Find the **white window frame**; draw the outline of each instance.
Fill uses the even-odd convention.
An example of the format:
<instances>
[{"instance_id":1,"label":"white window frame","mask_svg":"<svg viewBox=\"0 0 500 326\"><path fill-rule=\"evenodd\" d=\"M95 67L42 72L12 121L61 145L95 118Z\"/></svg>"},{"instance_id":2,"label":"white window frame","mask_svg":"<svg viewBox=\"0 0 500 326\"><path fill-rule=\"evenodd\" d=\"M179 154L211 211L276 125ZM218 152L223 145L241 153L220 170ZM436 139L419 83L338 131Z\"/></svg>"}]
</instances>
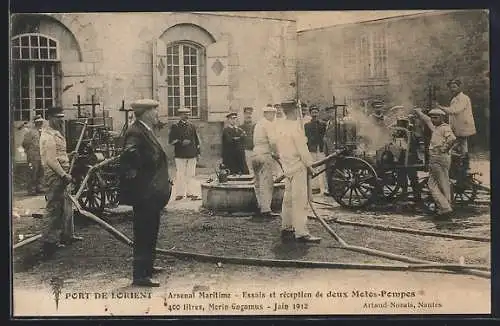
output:
<instances>
[{"instance_id":1,"label":"white window frame","mask_svg":"<svg viewBox=\"0 0 500 326\"><path fill-rule=\"evenodd\" d=\"M179 47L179 94L180 102L179 109L186 109L185 100L184 67L184 46L190 47L196 50L197 65L196 68L196 86L197 92L196 96L197 100L196 106L198 111L196 115L191 114L189 118L200 119L201 115L201 69L203 69L202 64L201 57L203 54L203 49L198 45L192 42L184 41L178 41L167 44L167 65L166 69L167 85L167 106L168 114L171 119L179 119L179 116L174 114L171 110L168 104L168 101L170 97L170 91L171 87L168 83L168 78L174 76L168 74L168 66L169 48L176 46ZM192 99L192 94L190 94L190 98Z\"/></svg>"},{"instance_id":2,"label":"white window frame","mask_svg":"<svg viewBox=\"0 0 500 326\"><path fill-rule=\"evenodd\" d=\"M14 99L17 101L16 106L20 112L29 111L29 122L33 119L36 111L45 114L47 107L39 108L36 107L36 76L35 70L37 64L43 64L47 67L50 67L51 86L52 93L51 95L52 105L56 104L57 95L56 82L56 64L60 62L60 53L58 40L46 35L38 33L26 33L17 35L11 37L11 58L15 64L13 73L18 75L19 80L19 84L13 86L18 88L19 92L19 97ZM21 83L22 74L21 70L27 71L28 76L29 98L29 109L24 109L21 104L23 100L22 92ZM28 48L28 58L22 57L22 48ZM47 58L41 58L41 51L45 47L47 51ZM31 44L32 37L37 37L38 45ZM41 46L41 38L47 39L47 46ZM55 49L55 56L50 59L50 49ZM28 46L22 46L22 40L28 38ZM36 48L39 56L35 57L31 55ZM50 46L50 41L54 42L56 46ZM21 114L21 119L16 121L27 121L22 118L23 114ZM18 46L13 44L18 39ZM16 52L17 47L19 56L15 56ZM15 115L17 110L11 113ZM45 97L41 99L49 99ZM43 88L45 89L45 84Z\"/></svg>"},{"instance_id":3,"label":"white window frame","mask_svg":"<svg viewBox=\"0 0 500 326\"><path fill-rule=\"evenodd\" d=\"M386 30L387 29L383 28L381 29L364 31L352 38L346 39L344 41L344 46L348 40L350 45L354 39L354 48L345 48L342 55L342 61L344 73L344 80L349 82L363 80L383 80L388 78L388 40ZM376 75L376 70L375 65L376 59L374 43L377 33L382 33L384 39L383 44L383 55L385 58L385 62L382 70L384 73L379 76ZM361 40L367 38L368 48L368 56L367 61L362 57L361 48ZM346 68L347 60L351 61L353 57L356 63L347 67ZM346 51L351 51L352 58L347 55ZM365 69L368 65L368 75L365 74ZM349 73L354 73L355 77L349 77ZM345 71L347 68L354 71Z\"/></svg>"},{"instance_id":4,"label":"white window frame","mask_svg":"<svg viewBox=\"0 0 500 326\"><path fill-rule=\"evenodd\" d=\"M46 35L38 33L26 33L22 34L16 35L11 39L11 56L12 60L27 61L60 61L60 57L59 44L58 40ZM22 58L22 49L27 47L29 55L28 58ZM45 48L47 51L47 58L41 58L40 51ZM40 46L40 38L47 39L47 46ZM32 37L38 37L38 45L32 45L31 42ZM32 57L32 50L38 49L38 58ZM50 49L55 49L55 54L56 54L54 58L50 58ZM22 39L28 38L28 45L23 47L22 43ZM19 49L19 57L14 55L17 48ZM55 42L55 46L49 46L50 42L49 41ZM15 40L19 40L19 45L14 45Z\"/></svg>"}]
</instances>

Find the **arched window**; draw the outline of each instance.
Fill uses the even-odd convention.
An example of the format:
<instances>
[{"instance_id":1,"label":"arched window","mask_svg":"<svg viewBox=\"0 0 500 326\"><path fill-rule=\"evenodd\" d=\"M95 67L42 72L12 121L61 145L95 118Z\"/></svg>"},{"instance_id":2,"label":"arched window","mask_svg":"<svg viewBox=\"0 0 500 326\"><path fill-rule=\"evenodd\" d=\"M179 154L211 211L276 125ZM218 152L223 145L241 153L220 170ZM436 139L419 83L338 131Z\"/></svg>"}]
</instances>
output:
<instances>
[{"instance_id":1,"label":"arched window","mask_svg":"<svg viewBox=\"0 0 500 326\"><path fill-rule=\"evenodd\" d=\"M60 57L58 41L50 37L36 33L28 33L14 36L11 41L11 58L13 62L13 67L12 71L13 77L13 96L12 101L14 121L30 121L35 114L41 114L45 116L45 112L48 107L55 105L57 94L58 73Z\"/></svg>"},{"instance_id":2,"label":"arched window","mask_svg":"<svg viewBox=\"0 0 500 326\"><path fill-rule=\"evenodd\" d=\"M186 42L174 42L167 45L167 93L168 115L172 117L177 117L179 108L186 108L191 110L191 117L199 118L200 114L200 91L202 60L203 48L194 43Z\"/></svg>"}]
</instances>

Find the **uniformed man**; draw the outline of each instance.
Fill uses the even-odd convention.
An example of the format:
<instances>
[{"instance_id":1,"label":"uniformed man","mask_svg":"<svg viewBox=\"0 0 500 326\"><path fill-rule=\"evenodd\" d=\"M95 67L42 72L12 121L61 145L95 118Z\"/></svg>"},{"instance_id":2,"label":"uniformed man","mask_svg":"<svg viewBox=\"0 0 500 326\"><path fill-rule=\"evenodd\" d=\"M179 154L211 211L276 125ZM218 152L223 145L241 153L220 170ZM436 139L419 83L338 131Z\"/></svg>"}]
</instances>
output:
<instances>
[{"instance_id":1,"label":"uniformed man","mask_svg":"<svg viewBox=\"0 0 500 326\"><path fill-rule=\"evenodd\" d=\"M451 157L450 152L456 142L456 138L450 126L444 122L446 114L442 109L433 109L429 111L427 116L418 108L414 110L421 120L423 120L432 132L429 148L429 174L428 187L437 206L437 214L442 217L449 216L452 211L451 202L451 194L449 172L451 161Z\"/></svg>"},{"instance_id":2,"label":"uniformed man","mask_svg":"<svg viewBox=\"0 0 500 326\"><path fill-rule=\"evenodd\" d=\"M66 149L66 141L64 135L64 130L63 109L59 107L51 107L45 112L48 119L48 126L42 129L40 137L40 153L41 159L47 191L46 196L46 217L43 219L46 224L43 228L42 237L45 248L51 251L57 247L61 247L83 239L73 234L73 212L72 203L68 196L69 191L68 186L73 180L72 176L69 174L70 162Z\"/></svg>"},{"instance_id":3,"label":"uniformed man","mask_svg":"<svg viewBox=\"0 0 500 326\"><path fill-rule=\"evenodd\" d=\"M169 177L166 153L161 145L154 132L154 128L158 123L158 102L150 99L142 99L132 103L131 106L135 114L136 120L125 132L123 152L120 157L120 203L132 205L134 214L133 225L134 242L133 251L133 286L158 287L159 283L152 279L153 274L163 270L159 267L154 267L155 253L160 221L161 212L170 199L172 184Z\"/></svg>"},{"instance_id":4,"label":"uniformed man","mask_svg":"<svg viewBox=\"0 0 500 326\"><path fill-rule=\"evenodd\" d=\"M245 154L245 158L247 166L249 173L254 174L252 163L253 157L253 148L254 146L253 141L253 137L255 126L252 116L253 112L253 107L245 107L243 110L243 123L239 126L245 133L243 139L243 143Z\"/></svg>"},{"instance_id":5,"label":"uniformed man","mask_svg":"<svg viewBox=\"0 0 500 326\"><path fill-rule=\"evenodd\" d=\"M222 142L222 156L223 164L230 172L230 174L249 174L246 164L243 140L245 133L242 129L237 126L237 113L233 112L226 115L229 124L223 129Z\"/></svg>"},{"instance_id":6,"label":"uniformed man","mask_svg":"<svg viewBox=\"0 0 500 326\"><path fill-rule=\"evenodd\" d=\"M321 238L313 236L309 233L306 225L308 212L308 208L307 183L308 173L313 174L314 170L312 167L313 159L307 147L307 140L301 127L297 122L298 118L297 104L293 99L280 104L287 118L281 122L279 132L281 136L277 140L277 147L279 156L285 175L285 191L282 206L282 211L281 215L282 219L281 232L282 238L288 239L292 237L301 242L320 242Z\"/></svg>"},{"instance_id":7,"label":"uniformed man","mask_svg":"<svg viewBox=\"0 0 500 326\"><path fill-rule=\"evenodd\" d=\"M324 158L323 145L323 140L325 133L326 127L326 123L318 119L319 113L319 108L315 106L310 106L310 114L311 120L304 125L305 134L307 138L307 145L309 150L315 162L323 158ZM321 194L325 192L325 174L322 174L313 179L313 193L317 188Z\"/></svg>"},{"instance_id":8,"label":"uniformed man","mask_svg":"<svg viewBox=\"0 0 500 326\"><path fill-rule=\"evenodd\" d=\"M23 139L22 146L26 154L29 170L28 180L27 184L28 188L28 194L33 195L42 193L41 187L40 189L43 173L43 171L40 154L40 137L44 120L41 115L36 115L33 121L34 122L34 126L28 130Z\"/></svg>"},{"instance_id":9,"label":"uniformed man","mask_svg":"<svg viewBox=\"0 0 500 326\"><path fill-rule=\"evenodd\" d=\"M449 107L442 106L438 104L438 108L439 108L449 115L449 123L457 139L457 145L455 149L460 155L467 156L468 152L468 138L476 133L475 123L472 110L470 98L463 93L461 88L462 84L460 80L454 79L446 83L453 96Z\"/></svg>"},{"instance_id":10,"label":"uniformed man","mask_svg":"<svg viewBox=\"0 0 500 326\"><path fill-rule=\"evenodd\" d=\"M254 171L254 184L257 201L260 213L260 217L267 218L271 218L275 215L271 211L271 205L274 187L274 183L273 174L277 156L276 139L276 126L274 123L276 113L276 109L272 107L267 106L262 109L263 113L263 117L255 124L253 143L254 143L254 157L252 162Z\"/></svg>"},{"instance_id":11,"label":"uniformed man","mask_svg":"<svg viewBox=\"0 0 500 326\"><path fill-rule=\"evenodd\" d=\"M188 121L188 117L191 111L188 109L181 109L179 111L180 119L178 123L172 125L169 135L169 143L174 146L174 151L176 170L175 190L176 196L175 200L180 200L185 197L190 198L193 200L198 200L200 199L194 187L195 183L196 164L200 154L200 142L195 125Z\"/></svg>"}]
</instances>

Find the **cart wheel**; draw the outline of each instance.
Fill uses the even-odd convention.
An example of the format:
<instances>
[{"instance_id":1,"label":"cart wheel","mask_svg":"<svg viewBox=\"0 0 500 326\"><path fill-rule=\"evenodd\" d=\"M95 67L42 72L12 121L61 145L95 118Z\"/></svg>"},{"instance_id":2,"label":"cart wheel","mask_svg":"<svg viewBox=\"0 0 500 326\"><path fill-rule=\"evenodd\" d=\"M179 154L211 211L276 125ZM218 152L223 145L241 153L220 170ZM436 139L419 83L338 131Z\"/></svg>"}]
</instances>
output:
<instances>
[{"instance_id":1,"label":"cart wheel","mask_svg":"<svg viewBox=\"0 0 500 326\"><path fill-rule=\"evenodd\" d=\"M118 206L119 204L119 181L117 180L110 180L107 185L106 190L106 206L109 208L114 208Z\"/></svg>"},{"instance_id":2,"label":"cart wheel","mask_svg":"<svg viewBox=\"0 0 500 326\"><path fill-rule=\"evenodd\" d=\"M437 206L435 201L432 196L429 189L428 184L429 177L427 176L420 181L419 182L419 186L421 193L421 203L424 207L429 213L436 213L437 211ZM454 198L455 194L454 187L453 183L450 184L451 197Z\"/></svg>"},{"instance_id":3,"label":"cart wheel","mask_svg":"<svg viewBox=\"0 0 500 326\"><path fill-rule=\"evenodd\" d=\"M380 188L380 194L382 198L386 200L391 201L395 199L402 193L402 189L400 183L398 179L399 178L397 170L387 170L379 173L380 183L381 181Z\"/></svg>"},{"instance_id":4,"label":"cart wheel","mask_svg":"<svg viewBox=\"0 0 500 326\"><path fill-rule=\"evenodd\" d=\"M338 159L332 169L329 182L333 197L342 207L357 208L363 207L368 204L375 198L377 182L377 175L374 169L369 163L362 159L354 157L346 157Z\"/></svg>"},{"instance_id":5,"label":"cart wheel","mask_svg":"<svg viewBox=\"0 0 500 326\"><path fill-rule=\"evenodd\" d=\"M104 211L106 194L101 184L100 180L96 174L92 174L89 178L87 184L78 200L80 205L86 210L95 213L100 213Z\"/></svg>"},{"instance_id":6,"label":"cart wheel","mask_svg":"<svg viewBox=\"0 0 500 326\"><path fill-rule=\"evenodd\" d=\"M457 205L469 205L474 203L477 198L478 192L478 186L480 185L479 181L474 179L472 175L468 175L465 181L461 184L454 182L454 188L453 203Z\"/></svg>"}]
</instances>

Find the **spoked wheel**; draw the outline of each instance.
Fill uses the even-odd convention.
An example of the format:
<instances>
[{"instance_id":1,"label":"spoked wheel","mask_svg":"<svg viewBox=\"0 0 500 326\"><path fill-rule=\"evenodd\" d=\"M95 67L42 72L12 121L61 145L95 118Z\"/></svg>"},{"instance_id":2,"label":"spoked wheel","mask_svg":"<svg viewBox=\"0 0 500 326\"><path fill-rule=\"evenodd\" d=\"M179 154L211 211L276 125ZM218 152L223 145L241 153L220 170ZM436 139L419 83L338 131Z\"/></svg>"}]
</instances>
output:
<instances>
[{"instance_id":1,"label":"spoked wheel","mask_svg":"<svg viewBox=\"0 0 500 326\"><path fill-rule=\"evenodd\" d=\"M379 173L380 186L379 193L382 198L388 201L391 201L398 197L402 192L402 188L400 182L400 178L396 169L389 169L391 170L386 170Z\"/></svg>"},{"instance_id":2,"label":"spoked wheel","mask_svg":"<svg viewBox=\"0 0 500 326\"><path fill-rule=\"evenodd\" d=\"M116 208L119 204L119 181L118 177L112 177L111 179L107 180L106 191L105 190L106 196L106 204L105 206L109 208Z\"/></svg>"},{"instance_id":3,"label":"spoked wheel","mask_svg":"<svg viewBox=\"0 0 500 326\"><path fill-rule=\"evenodd\" d=\"M429 179L428 175L419 181L419 186L421 193L421 202L424 207L428 212L432 213L436 213L437 211L437 206L435 201L430 191L428 184L429 180ZM453 194L455 193L453 183L450 184L451 198L453 199L455 195Z\"/></svg>"},{"instance_id":4,"label":"spoked wheel","mask_svg":"<svg viewBox=\"0 0 500 326\"><path fill-rule=\"evenodd\" d=\"M364 160L354 157L345 157L338 160L332 168L329 182L333 197L342 207L357 208L364 207L373 201L376 195L377 181L377 174L371 165Z\"/></svg>"},{"instance_id":5,"label":"spoked wheel","mask_svg":"<svg viewBox=\"0 0 500 326\"><path fill-rule=\"evenodd\" d=\"M92 174L89 178L86 185L83 190L81 195L78 200L80 205L86 210L96 213L100 213L104 211L105 206L106 194L100 179L97 174Z\"/></svg>"},{"instance_id":6,"label":"spoked wheel","mask_svg":"<svg viewBox=\"0 0 500 326\"><path fill-rule=\"evenodd\" d=\"M454 191L453 200L454 204L461 205L467 205L474 204L478 196L478 190L481 183L470 175L462 182L454 182Z\"/></svg>"}]
</instances>

